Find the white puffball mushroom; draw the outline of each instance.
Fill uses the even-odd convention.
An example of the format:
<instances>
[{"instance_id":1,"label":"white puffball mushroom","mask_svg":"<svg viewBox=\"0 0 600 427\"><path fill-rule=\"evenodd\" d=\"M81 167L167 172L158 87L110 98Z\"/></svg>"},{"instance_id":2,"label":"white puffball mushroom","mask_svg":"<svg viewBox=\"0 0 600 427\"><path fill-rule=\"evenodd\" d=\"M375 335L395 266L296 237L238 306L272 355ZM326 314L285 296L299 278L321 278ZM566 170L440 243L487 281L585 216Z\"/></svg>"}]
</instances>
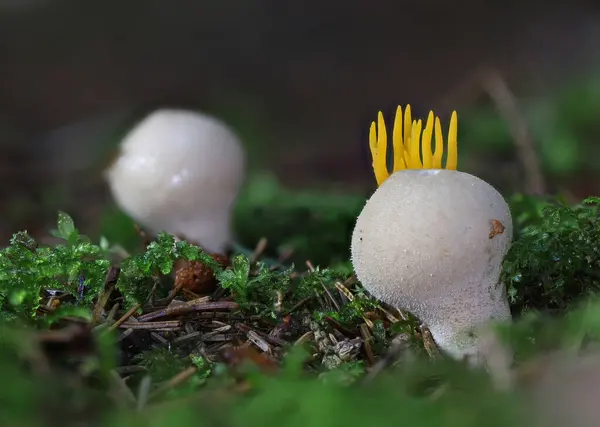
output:
<instances>
[{"instance_id":1,"label":"white puffball mushroom","mask_svg":"<svg viewBox=\"0 0 600 427\"><path fill-rule=\"evenodd\" d=\"M358 278L366 289L377 298L393 306L408 310L427 324L437 344L443 349L456 356L472 351L475 347L470 335L474 327L482 326L492 319L504 320L510 317L505 290L498 282L502 260L510 245L512 225L509 209L501 195L487 183L469 174L450 170L406 170L392 175L369 199L358 217L352 239L352 260ZM504 226L504 231L490 238L496 221Z\"/></svg>"},{"instance_id":2,"label":"white puffball mushroom","mask_svg":"<svg viewBox=\"0 0 600 427\"><path fill-rule=\"evenodd\" d=\"M121 144L119 156L106 172L106 177L117 205L134 220L154 233L167 232L190 241L213 253L224 253L232 241L231 218L232 207L245 178L246 158L240 141L232 129L217 119L194 111L179 109L159 109L148 115L125 136Z\"/></svg>"},{"instance_id":3,"label":"white puffball mushroom","mask_svg":"<svg viewBox=\"0 0 600 427\"><path fill-rule=\"evenodd\" d=\"M504 321L511 318L505 287L499 281L502 261L510 246L513 232L512 220L509 208L503 197L489 184L470 174L441 167L441 129L436 129L436 150L431 154L431 138L434 120L431 112L420 143L420 127L412 126L411 133L405 134L403 144L394 137L394 147L404 155L395 164L395 171L390 177L385 166L385 140L376 137L372 127L371 136L375 172L380 186L366 203L357 219L351 242L352 261L356 275L366 290L383 302L412 313L428 326L437 345L446 353L456 358L474 357L476 363L486 356L479 353L483 343L478 343L477 336L484 331L491 321ZM452 115L449 135L447 168L456 168L456 114ZM411 123L409 106L406 123ZM429 143L429 155L425 147ZM424 153L421 161L421 147Z\"/></svg>"}]
</instances>

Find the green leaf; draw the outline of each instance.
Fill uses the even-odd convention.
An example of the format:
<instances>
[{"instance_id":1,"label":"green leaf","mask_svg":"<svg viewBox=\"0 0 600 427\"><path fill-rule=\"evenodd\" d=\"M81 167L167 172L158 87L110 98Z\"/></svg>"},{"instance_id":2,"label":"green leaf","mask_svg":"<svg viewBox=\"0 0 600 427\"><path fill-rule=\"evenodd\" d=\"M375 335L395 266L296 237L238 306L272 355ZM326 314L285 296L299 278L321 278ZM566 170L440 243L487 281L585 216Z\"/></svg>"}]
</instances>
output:
<instances>
[{"instance_id":1,"label":"green leaf","mask_svg":"<svg viewBox=\"0 0 600 427\"><path fill-rule=\"evenodd\" d=\"M58 237L61 237L68 241L72 234L76 232L76 228L75 227L74 222L70 216L64 212L60 211L58 215Z\"/></svg>"},{"instance_id":2,"label":"green leaf","mask_svg":"<svg viewBox=\"0 0 600 427\"><path fill-rule=\"evenodd\" d=\"M248 297L248 291L247 287L250 268L250 264L249 260L245 255L238 254L233 257L231 269L227 269L217 274L217 278L221 285L225 289L231 289L242 301L246 301Z\"/></svg>"}]
</instances>

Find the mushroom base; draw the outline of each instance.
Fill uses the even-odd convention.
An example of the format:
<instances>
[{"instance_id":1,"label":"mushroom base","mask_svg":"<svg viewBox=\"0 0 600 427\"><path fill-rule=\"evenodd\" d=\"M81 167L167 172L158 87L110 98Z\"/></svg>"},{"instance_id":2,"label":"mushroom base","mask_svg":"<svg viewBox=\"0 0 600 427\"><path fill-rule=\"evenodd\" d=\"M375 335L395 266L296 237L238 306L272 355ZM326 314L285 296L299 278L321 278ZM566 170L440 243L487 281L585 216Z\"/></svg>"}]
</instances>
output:
<instances>
[{"instance_id":1,"label":"mushroom base","mask_svg":"<svg viewBox=\"0 0 600 427\"><path fill-rule=\"evenodd\" d=\"M512 317L507 303L505 307L496 307L494 314L481 320L481 324L471 325L464 329L456 329L446 322L439 322L433 325L427 325L436 344L443 353L455 359L461 360L467 358L472 365L485 365L490 357L489 340L493 333L490 328L492 323L510 321Z\"/></svg>"}]
</instances>

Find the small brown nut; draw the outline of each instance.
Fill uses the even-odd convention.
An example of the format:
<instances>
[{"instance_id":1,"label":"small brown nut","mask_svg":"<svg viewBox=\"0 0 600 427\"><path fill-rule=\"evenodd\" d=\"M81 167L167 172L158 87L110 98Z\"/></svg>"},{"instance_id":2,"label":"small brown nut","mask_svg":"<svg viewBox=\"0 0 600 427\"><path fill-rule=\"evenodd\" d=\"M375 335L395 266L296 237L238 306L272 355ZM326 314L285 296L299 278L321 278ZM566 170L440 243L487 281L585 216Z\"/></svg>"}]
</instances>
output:
<instances>
[{"instance_id":1,"label":"small brown nut","mask_svg":"<svg viewBox=\"0 0 600 427\"><path fill-rule=\"evenodd\" d=\"M188 290L197 294L208 294L212 292L216 289L217 282L213 270L209 267L199 261L195 261L179 260L176 264L175 286ZM211 254L211 257L216 261L224 268L228 265L228 258L222 255L216 254Z\"/></svg>"}]
</instances>

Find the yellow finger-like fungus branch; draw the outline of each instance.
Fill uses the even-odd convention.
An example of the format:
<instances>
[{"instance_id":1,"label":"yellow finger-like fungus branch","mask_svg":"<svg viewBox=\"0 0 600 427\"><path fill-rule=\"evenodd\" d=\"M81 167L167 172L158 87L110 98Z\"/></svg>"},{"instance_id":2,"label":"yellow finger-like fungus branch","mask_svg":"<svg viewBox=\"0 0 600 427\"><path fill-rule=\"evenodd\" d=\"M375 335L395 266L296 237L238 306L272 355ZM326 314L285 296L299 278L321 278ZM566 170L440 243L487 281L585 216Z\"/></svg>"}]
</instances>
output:
<instances>
[{"instance_id":1,"label":"yellow finger-like fungus branch","mask_svg":"<svg viewBox=\"0 0 600 427\"><path fill-rule=\"evenodd\" d=\"M410 105L407 105L403 115L401 106L397 107L392 133L393 155L394 153L393 173L407 169L457 169L457 112L453 111L450 121L448 132L448 146L445 166L442 165L442 160L444 148L443 134L439 117L435 116L433 110L429 112L424 130L422 120L412 120ZM387 166L387 133L382 111L378 113L377 123L372 122L369 135L369 143L373 161L372 166L379 187L390 175ZM435 146L432 153L432 136L435 140Z\"/></svg>"}]
</instances>

